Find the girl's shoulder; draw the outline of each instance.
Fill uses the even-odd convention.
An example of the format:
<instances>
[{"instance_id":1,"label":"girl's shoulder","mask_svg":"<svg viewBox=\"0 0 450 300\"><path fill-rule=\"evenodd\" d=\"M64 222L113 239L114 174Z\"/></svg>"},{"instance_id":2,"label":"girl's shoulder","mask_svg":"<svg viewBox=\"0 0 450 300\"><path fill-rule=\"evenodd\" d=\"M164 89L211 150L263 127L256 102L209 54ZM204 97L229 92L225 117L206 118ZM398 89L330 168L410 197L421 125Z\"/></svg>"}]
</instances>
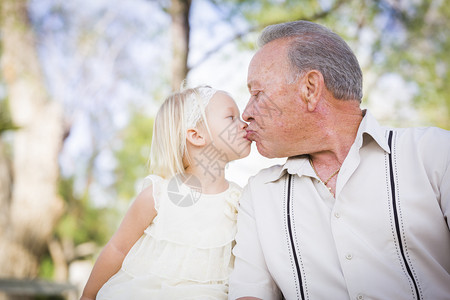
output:
<instances>
[{"instance_id":1,"label":"girl's shoulder","mask_svg":"<svg viewBox=\"0 0 450 300\"><path fill-rule=\"evenodd\" d=\"M143 179L141 190L141 191L145 189L151 185L155 185L160 182L164 180L163 178L157 175L151 174L147 176Z\"/></svg>"},{"instance_id":2,"label":"girl's shoulder","mask_svg":"<svg viewBox=\"0 0 450 300\"><path fill-rule=\"evenodd\" d=\"M156 210L159 211L162 196L164 188L164 184L166 184L167 180L158 175L150 174L144 178L141 187L141 193L143 193L151 187L151 192L152 194L155 207Z\"/></svg>"}]
</instances>

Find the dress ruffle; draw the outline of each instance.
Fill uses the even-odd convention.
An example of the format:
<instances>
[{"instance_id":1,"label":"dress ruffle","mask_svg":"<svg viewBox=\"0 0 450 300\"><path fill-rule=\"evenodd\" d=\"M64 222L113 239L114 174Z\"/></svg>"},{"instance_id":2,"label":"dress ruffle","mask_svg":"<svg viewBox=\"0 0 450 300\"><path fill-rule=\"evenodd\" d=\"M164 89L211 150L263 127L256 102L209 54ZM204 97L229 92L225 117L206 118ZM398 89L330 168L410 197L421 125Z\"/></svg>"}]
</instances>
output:
<instances>
[{"instance_id":1,"label":"dress ruffle","mask_svg":"<svg viewBox=\"0 0 450 300\"><path fill-rule=\"evenodd\" d=\"M202 283L176 280L163 278L150 274L144 277L135 278L121 270L111 278L106 289L101 289L97 295L96 300L121 300L125 299L140 300L146 299L165 300L226 300L228 297L228 285L223 283Z\"/></svg>"},{"instance_id":2,"label":"dress ruffle","mask_svg":"<svg viewBox=\"0 0 450 300\"><path fill-rule=\"evenodd\" d=\"M172 228L168 228L164 230L158 230L154 227L150 227L145 230L145 233L155 239L162 242L169 242L181 246L193 247L200 249L208 249L221 247L230 243L233 241L236 233L236 225L232 224L228 229L221 227L205 227L194 232L190 232L196 230L196 228L188 228L185 230L175 230ZM189 232L189 235L185 233Z\"/></svg>"},{"instance_id":3,"label":"dress ruffle","mask_svg":"<svg viewBox=\"0 0 450 300\"><path fill-rule=\"evenodd\" d=\"M234 258L231 253L233 245L233 241L219 247L202 249L197 247L178 244L163 240L159 240L145 233L130 251L121 268L127 273L134 277L141 277L152 274L162 278L193 281L205 283L207 282L214 283L222 282L226 281L233 267L234 262Z\"/></svg>"},{"instance_id":4,"label":"dress ruffle","mask_svg":"<svg viewBox=\"0 0 450 300\"><path fill-rule=\"evenodd\" d=\"M231 182L228 190L219 195L202 195L201 199L191 206L185 207L178 206L172 202L164 191L168 188L161 183L153 189L158 192L160 197L158 214L153 221L153 224L148 227L145 232L158 240L168 241L177 244L197 247L201 249L219 247L224 245L234 240L236 232L236 223L237 207L240 195L240 188Z\"/></svg>"},{"instance_id":5,"label":"dress ruffle","mask_svg":"<svg viewBox=\"0 0 450 300\"><path fill-rule=\"evenodd\" d=\"M214 195L201 194L197 201L187 206L179 206L169 197L168 186L169 181L153 175L145 178L143 188L153 184L153 195L157 214L152 223L128 253L122 265L122 269L106 283L99 292L100 299L226 299L228 290L228 278L234 266L234 257L232 253L236 231L236 221L238 204L241 193L241 188L235 184L230 182L230 187L222 193ZM187 188L179 186L178 194L183 194Z\"/></svg>"}]
</instances>

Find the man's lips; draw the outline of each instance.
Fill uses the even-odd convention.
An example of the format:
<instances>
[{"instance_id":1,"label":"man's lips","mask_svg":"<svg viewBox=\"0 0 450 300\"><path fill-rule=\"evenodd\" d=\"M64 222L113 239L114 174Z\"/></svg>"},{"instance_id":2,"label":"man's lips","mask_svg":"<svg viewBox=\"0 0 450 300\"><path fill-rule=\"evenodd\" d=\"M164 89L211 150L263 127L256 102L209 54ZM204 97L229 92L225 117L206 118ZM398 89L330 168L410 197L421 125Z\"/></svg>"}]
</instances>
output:
<instances>
[{"instance_id":1,"label":"man's lips","mask_svg":"<svg viewBox=\"0 0 450 300\"><path fill-rule=\"evenodd\" d=\"M252 130L246 130L247 134L246 132L245 138L250 141L254 141L255 140L251 137L255 135L255 132Z\"/></svg>"}]
</instances>

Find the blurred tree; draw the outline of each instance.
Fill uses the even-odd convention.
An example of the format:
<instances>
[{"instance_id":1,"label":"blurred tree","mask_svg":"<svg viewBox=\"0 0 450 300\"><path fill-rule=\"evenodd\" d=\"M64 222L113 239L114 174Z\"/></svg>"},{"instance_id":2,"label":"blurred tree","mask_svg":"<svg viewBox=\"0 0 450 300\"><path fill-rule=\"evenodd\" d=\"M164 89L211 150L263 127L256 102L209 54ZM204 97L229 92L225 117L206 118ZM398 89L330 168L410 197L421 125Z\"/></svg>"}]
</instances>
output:
<instances>
[{"instance_id":1,"label":"blurred tree","mask_svg":"<svg viewBox=\"0 0 450 300\"><path fill-rule=\"evenodd\" d=\"M188 61L190 30L189 16L191 4L191 0L171 0L171 4L168 10L171 17L172 58L172 75L171 82L172 90L175 91L179 90L183 81L187 76L189 70L187 65Z\"/></svg>"},{"instance_id":2,"label":"blurred tree","mask_svg":"<svg viewBox=\"0 0 450 300\"><path fill-rule=\"evenodd\" d=\"M0 135L4 132L11 130L19 129L18 128L18 127L14 125L14 124L11 119L11 117L9 111L9 104L7 100L8 99L0 99Z\"/></svg>"},{"instance_id":3,"label":"blurred tree","mask_svg":"<svg viewBox=\"0 0 450 300\"><path fill-rule=\"evenodd\" d=\"M59 192L65 202L65 211L60 221L57 225L54 236L48 241L48 252L44 258L50 262L40 269L41 276L58 281L66 281L68 278L68 266L74 261L90 257L96 253L98 249L97 243L102 245L106 243L111 232L111 227L116 224L117 215L113 208L99 208L94 206L92 201L89 201L89 187L86 187L85 193L79 198L74 191L74 177L61 178L59 185Z\"/></svg>"},{"instance_id":4,"label":"blurred tree","mask_svg":"<svg viewBox=\"0 0 450 300\"><path fill-rule=\"evenodd\" d=\"M7 150L7 145L3 141L0 134L0 239L4 238L6 234L7 230L9 226L9 211L11 199L12 178L11 169L11 163L10 156Z\"/></svg>"},{"instance_id":5,"label":"blurred tree","mask_svg":"<svg viewBox=\"0 0 450 300\"><path fill-rule=\"evenodd\" d=\"M39 275L57 280L68 280L68 265L76 260L90 258L97 253L98 245L104 245L122 216L123 208L135 194L127 191L133 190L135 179L145 175L146 158L142 161L143 151L139 156L130 145L140 143L139 139L128 144L131 138L127 139L126 149L130 149L130 156L125 158L134 163L123 165L124 169L117 173L118 179L113 178L98 166L103 156L107 156L117 149L116 142L129 132L128 128L122 131L123 123L117 116L128 118L131 113L127 110L135 106L139 97L144 98L147 103L152 100L148 86L150 82L165 92L168 88L158 64L165 60L155 59L148 41L160 44L162 34L153 14L152 20L148 18L149 12L153 12L152 5L138 0L128 5L123 2L119 5L95 5L86 10L78 9L79 4L45 1L31 1L29 5L40 13L32 15L34 28L39 39L40 58L44 62L50 93L64 105L66 119L73 121L75 115L87 121L88 125L83 129L83 137L89 137L89 148L83 154L83 158L76 157L76 171L81 170L82 176L78 173L63 177L59 183L60 193L65 203L63 215L53 236L47 240L47 250L44 254ZM99 204L95 200L102 197L92 191L101 185L111 202ZM146 117L145 139L149 140L151 136L151 117ZM112 162L109 170L114 170L115 162ZM141 167L141 172L136 172L136 166ZM159 86L161 80L166 90ZM109 182L105 183L104 177L109 177ZM132 155L140 162L133 162ZM122 202L124 194L129 196ZM132 7L133 13L126 12ZM74 188L76 180L78 185Z\"/></svg>"},{"instance_id":6,"label":"blurred tree","mask_svg":"<svg viewBox=\"0 0 450 300\"><path fill-rule=\"evenodd\" d=\"M374 45L372 54L381 71L400 74L406 81L414 83L417 87L414 99L415 107L425 116L429 123L443 128L450 129L450 40L448 36L450 29L450 7L447 1L435 0L423 0L419 1L409 1L405 3L386 1L375 1L381 13L385 14L386 22L385 28L378 31L377 41Z\"/></svg>"},{"instance_id":7,"label":"blurred tree","mask_svg":"<svg viewBox=\"0 0 450 300\"><path fill-rule=\"evenodd\" d=\"M14 131L11 154L12 166L9 178L0 177L2 187L12 187L7 197L1 197L2 222L8 225L0 230L0 277L35 277L38 273L39 259L45 250L48 239L52 236L53 229L62 212L63 204L57 193L58 171L58 155L63 139L62 109L58 103L49 98L43 81L43 77L35 46L35 37L28 18L27 0L1 0L0 5L1 16L2 70L3 78L6 85L12 122L20 128Z\"/></svg>"},{"instance_id":8,"label":"blurred tree","mask_svg":"<svg viewBox=\"0 0 450 300\"><path fill-rule=\"evenodd\" d=\"M140 186L136 188L136 183L141 179L148 175L148 161L150 150L151 140L153 129L153 119L141 112L135 111L128 126L119 133L121 144L115 152L115 156L117 163L115 170L116 180L116 186L118 198L125 200L133 199L140 190Z\"/></svg>"}]
</instances>

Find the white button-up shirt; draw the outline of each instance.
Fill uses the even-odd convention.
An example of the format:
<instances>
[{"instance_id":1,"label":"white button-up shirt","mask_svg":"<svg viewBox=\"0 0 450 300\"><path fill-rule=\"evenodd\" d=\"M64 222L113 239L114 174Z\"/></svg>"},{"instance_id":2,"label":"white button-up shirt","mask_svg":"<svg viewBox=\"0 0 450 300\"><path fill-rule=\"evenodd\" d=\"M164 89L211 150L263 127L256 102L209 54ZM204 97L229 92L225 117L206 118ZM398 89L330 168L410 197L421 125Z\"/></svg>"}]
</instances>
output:
<instances>
[{"instance_id":1,"label":"white button-up shirt","mask_svg":"<svg viewBox=\"0 0 450 300\"><path fill-rule=\"evenodd\" d=\"M381 127L370 114L366 112L354 142L338 174L335 198L319 180L305 156L289 158L286 163L263 170L250 179L241 199L238 217L238 230L234 252L236 258L234 271L231 276L229 300L251 295L263 299L368 299L450 299L450 233L449 226L450 204L450 132L436 128L393 129L390 137L390 129Z\"/></svg>"}]
</instances>

